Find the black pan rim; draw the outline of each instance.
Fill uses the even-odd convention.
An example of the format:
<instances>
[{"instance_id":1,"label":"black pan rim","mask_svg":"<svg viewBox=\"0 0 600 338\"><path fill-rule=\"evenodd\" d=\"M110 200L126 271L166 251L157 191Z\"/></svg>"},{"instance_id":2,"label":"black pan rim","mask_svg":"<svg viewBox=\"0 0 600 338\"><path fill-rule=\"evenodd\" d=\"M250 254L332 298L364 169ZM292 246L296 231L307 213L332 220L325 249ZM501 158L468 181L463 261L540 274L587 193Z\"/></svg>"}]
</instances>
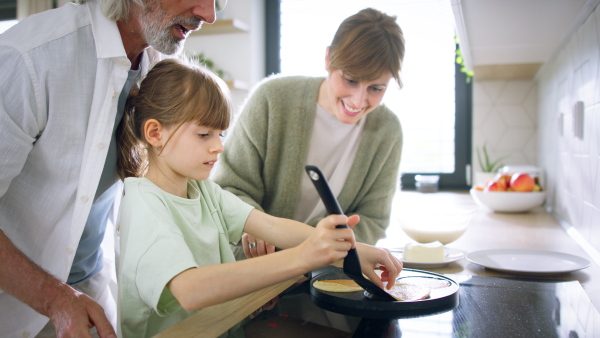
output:
<instances>
[{"instance_id":1,"label":"black pan rim","mask_svg":"<svg viewBox=\"0 0 600 338\"><path fill-rule=\"evenodd\" d=\"M391 301L371 299L361 291L346 293L340 293L321 291L312 286L313 282L318 280L349 279L339 268L329 267L313 274L310 283L310 296L314 304L326 310L350 316L379 319L402 318L420 317L445 312L453 309L459 305L459 284L451 278L432 272L415 269L403 269L404 275L408 274L413 277L423 277L439 279L450 282L448 293L438 297L412 301Z\"/></svg>"}]
</instances>

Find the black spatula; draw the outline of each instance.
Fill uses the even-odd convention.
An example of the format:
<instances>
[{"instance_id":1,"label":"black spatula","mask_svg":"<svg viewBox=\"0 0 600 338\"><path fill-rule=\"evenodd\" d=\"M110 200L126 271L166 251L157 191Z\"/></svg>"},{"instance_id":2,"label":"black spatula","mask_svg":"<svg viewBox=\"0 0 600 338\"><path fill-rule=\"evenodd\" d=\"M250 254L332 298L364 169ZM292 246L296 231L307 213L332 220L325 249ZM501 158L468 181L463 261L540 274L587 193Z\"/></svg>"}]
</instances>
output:
<instances>
[{"instance_id":1,"label":"black spatula","mask_svg":"<svg viewBox=\"0 0 600 338\"><path fill-rule=\"evenodd\" d=\"M371 295L382 300L396 301L393 297L375 284L363 276L357 250L354 248L348 251L348 255L344 258L343 267L344 273L364 289ZM337 200L333 194L326 179L323 175L318 167L311 165L306 165L305 170L313 183L319 194L329 214L344 214ZM338 225L337 228L348 228L348 224L344 225Z\"/></svg>"}]
</instances>

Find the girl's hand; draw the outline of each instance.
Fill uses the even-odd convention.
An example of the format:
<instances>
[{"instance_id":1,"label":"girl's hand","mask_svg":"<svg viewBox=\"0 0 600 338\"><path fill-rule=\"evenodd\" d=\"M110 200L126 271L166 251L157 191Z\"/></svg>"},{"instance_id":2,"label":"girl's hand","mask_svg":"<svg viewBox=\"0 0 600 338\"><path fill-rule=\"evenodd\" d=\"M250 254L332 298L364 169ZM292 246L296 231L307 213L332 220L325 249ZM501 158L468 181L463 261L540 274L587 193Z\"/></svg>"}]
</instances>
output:
<instances>
[{"instance_id":1,"label":"girl's hand","mask_svg":"<svg viewBox=\"0 0 600 338\"><path fill-rule=\"evenodd\" d=\"M363 273L372 281L380 287L382 287L384 282L388 282L386 286L387 289L391 289L394 285L397 277L400 273L403 267L403 263L391 253L388 249L375 247L362 243L358 243L357 248ZM353 228L360 220L358 215L349 216L348 225ZM380 279L374 271L374 270L378 266L381 271L382 271Z\"/></svg>"},{"instance_id":2,"label":"girl's hand","mask_svg":"<svg viewBox=\"0 0 600 338\"><path fill-rule=\"evenodd\" d=\"M297 247L300 249L300 258L308 265L307 268L310 271L323 267L345 257L348 251L356 245L354 235L352 230L348 228L336 228L337 225L342 225L351 223L353 225L357 223L359 217L348 217L344 215L330 215L321 220L317 225L314 233Z\"/></svg>"},{"instance_id":3,"label":"girl's hand","mask_svg":"<svg viewBox=\"0 0 600 338\"><path fill-rule=\"evenodd\" d=\"M403 267L402 262L397 258L386 248L379 248L362 243L358 243L357 248L363 273L367 276L367 278L383 289L383 282L388 282L386 286L388 290L394 286L395 282ZM381 278L376 274L374 270L379 264L379 270L382 270Z\"/></svg>"},{"instance_id":4,"label":"girl's hand","mask_svg":"<svg viewBox=\"0 0 600 338\"><path fill-rule=\"evenodd\" d=\"M268 243L245 232L242 237L242 244L243 250L247 258L251 258L261 256L275 252L275 246Z\"/></svg>"}]
</instances>

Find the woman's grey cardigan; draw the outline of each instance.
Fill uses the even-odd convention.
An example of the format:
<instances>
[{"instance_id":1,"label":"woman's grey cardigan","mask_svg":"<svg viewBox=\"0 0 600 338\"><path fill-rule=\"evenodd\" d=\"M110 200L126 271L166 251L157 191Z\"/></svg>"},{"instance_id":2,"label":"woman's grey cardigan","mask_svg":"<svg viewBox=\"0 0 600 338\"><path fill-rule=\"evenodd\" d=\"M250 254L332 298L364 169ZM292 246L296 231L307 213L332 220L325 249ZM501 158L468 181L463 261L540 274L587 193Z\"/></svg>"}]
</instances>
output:
<instances>
[{"instance_id":1,"label":"woman's grey cardigan","mask_svg":"<svg viewBox=\"0 0 600 338\"><path fill-rule=\"evenodd\" d=\"M266 80L258 87L247 101L239 118L225 142L225 149L217 163L214 180L224 188L258 209L275 216L287 218L293 217L298 200L302 175L306 175L304 168L308 152L310 137L316 113L316 104L320 85L325 78L301 77L275 77ZM357 240L372 245L385 236L385 232L388 227L392 201L397 186L402 144L402 130L397 116L384 106L380 106L368 114L355 160L338 200L346 215L359 214L362 220L353 229ZM322 217L310 220L309 224L315 226Z\"/></svg>"}]
</instances>

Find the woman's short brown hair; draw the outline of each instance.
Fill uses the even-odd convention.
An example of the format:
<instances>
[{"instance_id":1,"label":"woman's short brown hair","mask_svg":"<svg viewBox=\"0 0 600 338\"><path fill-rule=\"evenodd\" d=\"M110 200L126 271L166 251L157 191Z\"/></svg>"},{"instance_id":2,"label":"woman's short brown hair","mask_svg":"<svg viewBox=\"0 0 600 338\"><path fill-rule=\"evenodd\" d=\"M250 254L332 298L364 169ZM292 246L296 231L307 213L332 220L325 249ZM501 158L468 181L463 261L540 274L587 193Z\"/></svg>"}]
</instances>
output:
<instances>
[{"instance_id":1,"label":"woman's short brown hair","mask_svg":"<svg viewBox=\"0 0 600 338\"><path fill-rule=\"evenodd\" d=\"M371 81L377 79L386 71L390 71L401 88L403 86L400 76L405 50L405 44L402 30L396 22L396 17L387 15L375 9L367 8L345 19L339 27L329 48L329 69L341 69L348 76L357 81Z\"/></svg>"}]
</instances>

